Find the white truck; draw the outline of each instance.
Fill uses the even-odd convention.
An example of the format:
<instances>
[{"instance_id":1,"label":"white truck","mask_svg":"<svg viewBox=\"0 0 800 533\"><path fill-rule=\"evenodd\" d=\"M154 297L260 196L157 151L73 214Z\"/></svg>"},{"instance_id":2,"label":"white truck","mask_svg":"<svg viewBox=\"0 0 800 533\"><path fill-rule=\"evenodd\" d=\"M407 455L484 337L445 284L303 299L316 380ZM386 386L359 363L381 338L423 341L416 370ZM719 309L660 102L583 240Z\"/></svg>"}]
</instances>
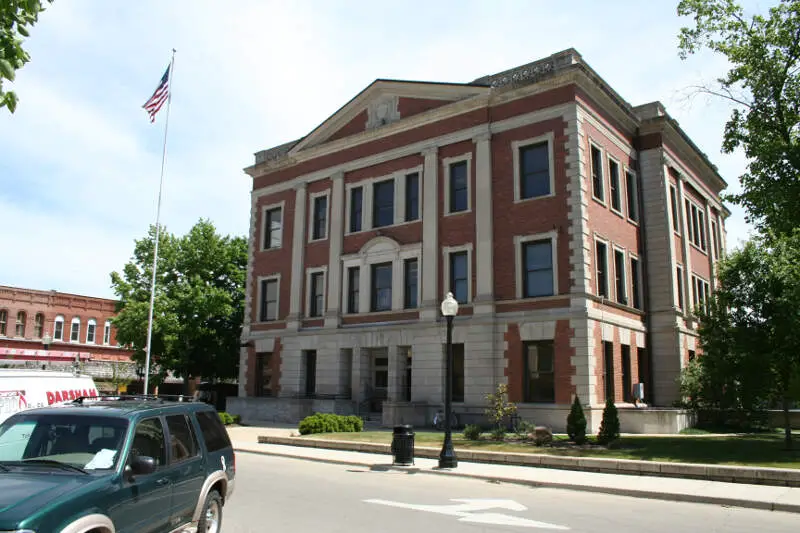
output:
<instances>
[{"instance_id":1,"label":"white truck","mask_svg":"<svg viewBox=\"0 0 800 533\"><path fill-rule=\"evenodd\" d=\"M79 397L97 397L99 393L91 376L64 372L40 370L14 369L0 369L0 423L16 412L37 407L43 407L73 400Z\"/></svg>"}]
</instances>

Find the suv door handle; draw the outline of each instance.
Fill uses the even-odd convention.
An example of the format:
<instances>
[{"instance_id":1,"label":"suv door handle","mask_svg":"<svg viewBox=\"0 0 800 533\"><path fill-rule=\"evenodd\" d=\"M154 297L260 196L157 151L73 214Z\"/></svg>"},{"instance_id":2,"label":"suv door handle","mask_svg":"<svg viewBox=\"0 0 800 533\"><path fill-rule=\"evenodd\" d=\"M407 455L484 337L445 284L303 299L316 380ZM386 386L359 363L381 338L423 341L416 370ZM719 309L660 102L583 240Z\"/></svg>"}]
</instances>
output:
<instances>
[{"instance_id":1,"label":"suv door handle","mask_svg":"<svg viewBox=\"0 0 800 533\"><path fill-rule=\"evenodd\" d=\"M169 479L167 478L160 478L162 479L158 479L156 482L157 485L161 486L165 485L169 483Z\"/></svg>"}]
</instances>

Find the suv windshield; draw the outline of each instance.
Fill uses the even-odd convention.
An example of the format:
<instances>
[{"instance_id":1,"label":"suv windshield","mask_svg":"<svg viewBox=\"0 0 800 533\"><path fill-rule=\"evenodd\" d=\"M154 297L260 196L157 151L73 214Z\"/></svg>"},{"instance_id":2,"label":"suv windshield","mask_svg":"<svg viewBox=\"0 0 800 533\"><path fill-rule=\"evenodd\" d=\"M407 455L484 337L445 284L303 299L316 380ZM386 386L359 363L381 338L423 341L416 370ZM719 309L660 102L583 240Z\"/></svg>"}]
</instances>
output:
<instances>
[{"instance_id":1,"label":"suv windshield","mask_svg":"<svg viewBox=\"0 0 800 533\"><path fill-rule=\"evenodd\" d=\"M127 420L118 418L53 414L30 414L15 415L0 425L0 465L29 461L40 465L47 461L52 461L84 469L88 471L110 469L116 466L128 424Z\"/></svg>"}]
</instances>

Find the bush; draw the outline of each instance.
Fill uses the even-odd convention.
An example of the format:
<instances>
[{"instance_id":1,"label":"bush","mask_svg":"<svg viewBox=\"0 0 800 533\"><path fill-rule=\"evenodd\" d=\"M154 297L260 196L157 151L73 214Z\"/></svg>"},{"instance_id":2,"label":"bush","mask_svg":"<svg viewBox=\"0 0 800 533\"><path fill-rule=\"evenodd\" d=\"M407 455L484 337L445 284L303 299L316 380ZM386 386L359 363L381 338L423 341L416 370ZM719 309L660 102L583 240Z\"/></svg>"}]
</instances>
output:
<instances>
[{"instance_id":1,"label":"bush","mask_svg":"<svg viewBox=\"0 0 800 533\"><path fill-rule=\"evenodd\" d=\"M482 428L478 425L471 424L466 426L463 433L465 438L469 440L476 441L480 439L482 432Z\"/></svg>"},{"instance_id":2,"label":"bush","mask_svg":"<svg viewBox=\"0 0 800 533\"><path fill-rule=\"evenodd\" d=\"M533 435L535 431L535 424L528 422L524 420L519 420L516 424L514 431L520 439L525 440L529 439Z\"/></svg>"},{"instance_id":3,"label":"bush","mask_svg":"<svg viewBox=\"0 0 800 533\"><path fill-rule=\"evenodd\" d=\"M298 429L301 435L330 432L361 432L363 429L363 421L360 417L352 415L341 415L329 413L315 413L301 420Z\"/></svg>"},{"instance_id":4,"label":"bush","mask_svg":"<svg viewBox=\"0 0 800 533\"><path fill-rule=\"evenodd\" d=\"M485 412L490 421L494 423L498 428L502 426L504 422L517 412L517 405L509 401L508 394L508 385L500 383L497 387L496 393L486 395L486 400L488 405Z\"/></svg>"},{"instance_id":5,"label":"bush","mask_svg":"<svg viewBox=\"0 0 800 533\"><path fill-rule=\"evenodd\" d=\"M578 396L576 395L569 414L567 418L567 432L569 439L579 445L586 442L586 430L587 422Z\"/></svg>"},{"instance_id":6,"label":"bush","mask_svg":"<svg viewBox=\"0 0 800 533\"><path fill-rule=\"evenodd\" d=\"M218 412L219 417L221 422L225 425L228 425L234 423L234 417L228 413L223 411L224 412Z\"/></svg>"},{"instance_id":7,"label":"bush","mask_svg":"<svg viewBox=\"0 0 800 533\"><path fill-rule=\"evenodd\" d=\"M500 441L504 440L506 433L506 428L502 427L495 427L491 432L491 437L493 440Z\"/></svg>"},{"instance_id":8,"label":"bush","mask_svg":"<svg viewBox=\"0 0 800 533\"><path fill-rule=\"evenodd\" d=\"M603 416L597 438L597 442L602 445L607 445L618 439L620 435L620 424L617 409L612 399L608 399L603 412Z\"/></svg>"},{"instance_id":9,"label":"bush","mask_svg":"<svg viewBox=\"0 0 800 533\"><path fill-rule=\"evenodd\" d=\"M239 415L233 415L233 423L236 424L240 424L241 420L241 416Z\"/></svg>"}]
</instances>

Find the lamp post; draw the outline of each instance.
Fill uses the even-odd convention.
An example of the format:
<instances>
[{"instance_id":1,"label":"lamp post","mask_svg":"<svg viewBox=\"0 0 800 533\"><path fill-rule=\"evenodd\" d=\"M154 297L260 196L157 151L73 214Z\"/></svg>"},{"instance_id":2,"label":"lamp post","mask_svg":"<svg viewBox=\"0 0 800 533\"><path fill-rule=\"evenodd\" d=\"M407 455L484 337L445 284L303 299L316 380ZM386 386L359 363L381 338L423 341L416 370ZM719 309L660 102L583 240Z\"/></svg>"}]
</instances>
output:
<instances>
[{"instance_id":1,"label":"lamp post","mask_svg":"<svg viewBox=\"0 0 800 533\"><path fill-rule=\"evenodd\" d=\"M445 299L441 302L441 311L447 322L446 355L446 375L445 398L445 437L439 460L439 468L455 468L457 465L457 459L453 446L451 432L452 391L453 371L452 338L453 318L458 314L458 302L453 296L452 292L448 292Z\"/></svg>"}]
</instances>

